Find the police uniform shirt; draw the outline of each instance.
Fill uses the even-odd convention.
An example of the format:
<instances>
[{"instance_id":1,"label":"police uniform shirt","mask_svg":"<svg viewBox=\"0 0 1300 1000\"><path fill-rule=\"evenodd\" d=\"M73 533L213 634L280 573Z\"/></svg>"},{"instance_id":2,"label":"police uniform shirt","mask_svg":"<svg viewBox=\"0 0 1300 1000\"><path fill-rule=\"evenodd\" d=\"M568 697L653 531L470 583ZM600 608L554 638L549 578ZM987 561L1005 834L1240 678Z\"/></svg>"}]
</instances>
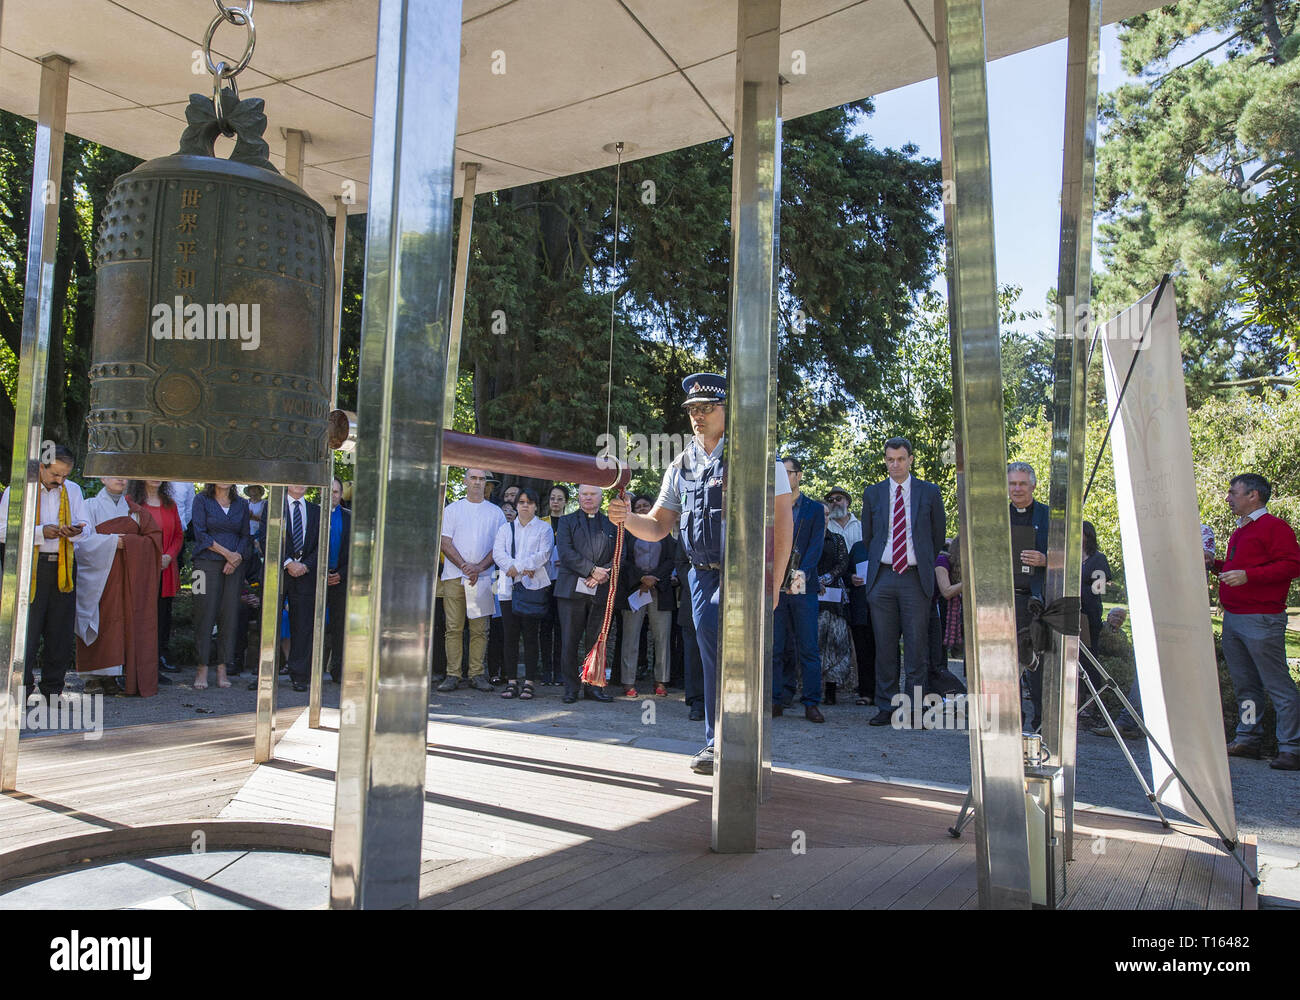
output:
<instances>
[{"instance_id":1,"label":"police uniform shirt","mask_svg":"<svg viewBox=\"0 0 1300 1000\"><path fill-rule=\"evenodd\" d=\"M713 452L702 458L702 449L697 440L693 438L679 458L671 464L665 474L656 504L662 508L681 513L681 485L683 474L682 465L688 462L694 467L702 469L705 465L721 457L725 441L725 434ZM778 496L791 493L788 476L783 463L776 461L774 465L774 494Z\"/></svg>"}]
</instances>

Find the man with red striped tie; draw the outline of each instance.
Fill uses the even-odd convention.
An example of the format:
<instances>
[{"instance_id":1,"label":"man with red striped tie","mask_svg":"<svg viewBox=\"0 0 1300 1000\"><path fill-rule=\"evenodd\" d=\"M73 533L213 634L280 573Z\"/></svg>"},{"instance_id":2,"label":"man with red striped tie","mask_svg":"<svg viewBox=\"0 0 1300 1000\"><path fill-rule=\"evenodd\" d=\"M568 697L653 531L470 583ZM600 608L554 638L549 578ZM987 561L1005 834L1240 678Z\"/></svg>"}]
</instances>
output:
<instances>
[{"instance_id":1,"label":"man with red striped tie","mask_svg":"<svg viewBox=\"0 0 1300 1000\"><path fill-rule=\"evenodd\" d=\"M929 667L928 628L935 585L934 564L945 539L945 511L938 486L912 477L913 449L907 438L895 437L885 442L884 456L889 478L864 489L861 519L863 539L868 555L865 583L876 644L876 715L869 724L879 726L891 724L894 699L900 692L899 637L903 637L904 694L918 702L922 696Z\"/></svg>"}]
</instances>

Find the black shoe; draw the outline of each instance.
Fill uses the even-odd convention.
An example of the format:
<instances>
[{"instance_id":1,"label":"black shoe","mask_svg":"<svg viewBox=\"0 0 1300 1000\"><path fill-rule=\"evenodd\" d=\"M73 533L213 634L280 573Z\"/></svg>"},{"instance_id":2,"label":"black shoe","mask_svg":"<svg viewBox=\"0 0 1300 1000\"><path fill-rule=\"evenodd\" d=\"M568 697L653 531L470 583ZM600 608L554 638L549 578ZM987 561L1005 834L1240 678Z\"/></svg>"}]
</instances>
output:
<instances>
[{"instance_id":1,"label":"black shoe","mask_svg":"<svg viewBox=\"0 0 1300 1000\"><path fill-rule=\"evenodd\" d=\"M869 725L874 726L886 726L891 724L893 712L886 709L879 712L873 718L869 720Z\"/></svg>"},{"instance_id":2,"label":"black shoe","mask_svg":"<svg viewBox=\"0 0 1300 1000\"><path fill-rule=\"evenodd\" d=\"M441 682L437 686L436 690L439 692L448 692L455 691L459 685L459 679L449 676L445 676Z\"/></svg>"},{"instance_id":3,"label":"black shoe","mask_svg":"<svg viewBox=\"0 0 1300 1000\"><path fill-rule=\"evenodd\" d=\"M482 674L479 674L470 679L469 686L473 689L488 693L493 693L494 689L491 682Z\"/></svg>"},{"instance_id":4,"label":"black shoe","mask_svg":"<svg viewBox=\"0 0 1300 1000\"><path fill-rule=\"evenodd\" d=\"M577 694L567 693L562 697L562 703L567 704L572 704L577 702L578 698Z\"/></svg>"},{"instance_id":5,"label":"black shoe","mask_svg":"<svg viewBox=\"0 0 1300 1000\"><path fill-rule=\"evenodd\" d=\"M300 681L294 680L292 683L292 690L295 692L304 692L308 691L308 685Z\"/></svg>"},{"instance_id":6,"label":"black shoe","mask_svg":"<svg viewBox=\"0 0 1300 1000\"><path fill-rule=\"evenodd\" d=\"M772 706L771 713L771 718L777 718L782 716L784 711L784 706L778 702L774 702Z\"/></svg>"},{"instance_id":7,"label":"black shoe","mask_svg":"<svg viewBox=\"0 0 1300 1000\"><path fill-rule=\"evenodd\" d=\"M824 703L828 705L836 705L837 687L834 683L827 683L825 687Z\"/></svg>"},{"instance_id":8,"label":"black shoe","mask_svg":"<svg viewBox=\"0 0 1300 1000\"><path fill-rule=\"evenodd\" d=\"M600 688L585 684L583 697L590 700L595 700L601 702L613 702L613 697Z\"/></svg>"},{"instance_id":9,"label":"black shoe","mask_svg":"<svg viewBox=\"0 0 1300 1000\"><path fill-rule=\"evenodd\" d=\"M705 715L703 707L699 705L692 705L690 709L689 720L692 721L704 721Z\"/></svg>"},{"instance_id":10,"label":"black shoe","mask_svg":"<svg viewBox=\"0 0 1300 1000\"><path fill-rule=\"evenodd\" d=\"M817 705L811 704L805 707L805 716L808 721L815 723L824 723L825 720Z\"/></svg>"},{"instance_id":11,"label":"black shoe","mask_svg":"<svg viewBox=\"0 0 1300 1000\"><path fill-rule=\"evenodd\" d=\"M161 686L169 686L173 685L173 681L171 679L160 673L157 678L157 683Z\"/></svg>"},{"instance_id":12,"label":"black shoe","mask_svg":"<svg viewBox=\"0 0 1300 1000\"><path fill-rule=\"evenodd\" d=\"M247 686L247 690L252 691L257 691L259 683L258 680L255 680L250 682Z\"/></svg>"},{"instance_id":13,"label":"black shoe","mask_svg":"<svg viewBox=\"0 0 1300 1000\"><path fill-rule=\"evenodd\" d=\"M165 658L159 657L159 667L160 671L171 673L176 673L181 671L180 667L171 664L166 661Z\"/></svg>"},{"instance_id":14,"label":"black shoe","mask_svg":"<svg viewBox=\"0 0 1300 1000\"><path fill-rule=\"evenodd\" d=\"M692 757L690 764L691 770L698 774L707 775L713 775L715 752L713 744L705 747Z\"/></svg>"}]
</instances>

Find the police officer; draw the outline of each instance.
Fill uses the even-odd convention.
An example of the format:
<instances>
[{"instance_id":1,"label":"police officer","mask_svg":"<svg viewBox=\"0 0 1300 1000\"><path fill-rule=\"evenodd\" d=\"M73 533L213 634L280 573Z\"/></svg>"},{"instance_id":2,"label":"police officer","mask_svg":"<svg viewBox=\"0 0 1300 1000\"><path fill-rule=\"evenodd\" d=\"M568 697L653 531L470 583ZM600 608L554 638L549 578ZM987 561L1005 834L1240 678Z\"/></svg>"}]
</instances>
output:
<instances>
[{"instance_id":1,"label":"police officer","mask_svg":"<svg viewBox=\"0 0 1300 1000\"><path fill-rule=\"evenodd\" d=\"M607 515L614 524L625 524L631 534L646 541L659 541L680 525L680 539L691 565L688 575L692 613L703 669L706 746L692 758L691 767L696 773L713 774L714 736L717 707L718 603L723 547L722 502L725 467L723 440L725 427L726 379L720 374L698 373L683 379L684 407L690 419L694 438L666 471L658 500L647 514L630 513L627 502L616 500L610 502ZM776 505L774 540L775 580L782 579L790 552L793 528L789 482L783 466L774 462Z\"/></svg>"}]
</instances>

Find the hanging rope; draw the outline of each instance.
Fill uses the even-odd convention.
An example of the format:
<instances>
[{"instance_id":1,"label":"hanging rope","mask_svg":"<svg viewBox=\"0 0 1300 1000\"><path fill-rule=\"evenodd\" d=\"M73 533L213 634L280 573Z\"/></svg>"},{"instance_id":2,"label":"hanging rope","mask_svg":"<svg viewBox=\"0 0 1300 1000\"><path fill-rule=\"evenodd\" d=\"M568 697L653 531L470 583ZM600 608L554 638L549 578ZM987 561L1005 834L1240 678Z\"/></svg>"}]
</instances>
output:
<instances>
[{"instance_id":1,"label":"hanging rope","mask_svg":"<svg viewBox=\"0 0 1300 1000\"><path fill-rule=\"evenodd\" d=\"M609 587L602 625L596 641L585 657L580 679L585 683L599 687L605 686L606 641L613 614L625 534L625 525L619 524L617 531L609 581ZM610 329L608 357L606 435L610 432L612 393L612 380L617 284L617 256L620 230L621 157L625 144L620 140L615 147L617 154L614 220L613 262L611 269L615 281L611 288ZM620 488L618 497L626 503L628 498L626 488Z\"/></svg>"},{"instance_id":2,"label":"hanging rope","mask_svg":"<svg viewBox=\"0 0 1300 1000\"><path fill-rule=\"evenodd\" d=\"M620 141L615 144L617 154L614 221L613 261L611 270L614 280L611 289L611 306L608 360L606 428L607 441L610 430L612 395L612 379L617 283L617 268L620 225L621 156L624 149L624 143Z\"/></svg>"}]
</instances>

